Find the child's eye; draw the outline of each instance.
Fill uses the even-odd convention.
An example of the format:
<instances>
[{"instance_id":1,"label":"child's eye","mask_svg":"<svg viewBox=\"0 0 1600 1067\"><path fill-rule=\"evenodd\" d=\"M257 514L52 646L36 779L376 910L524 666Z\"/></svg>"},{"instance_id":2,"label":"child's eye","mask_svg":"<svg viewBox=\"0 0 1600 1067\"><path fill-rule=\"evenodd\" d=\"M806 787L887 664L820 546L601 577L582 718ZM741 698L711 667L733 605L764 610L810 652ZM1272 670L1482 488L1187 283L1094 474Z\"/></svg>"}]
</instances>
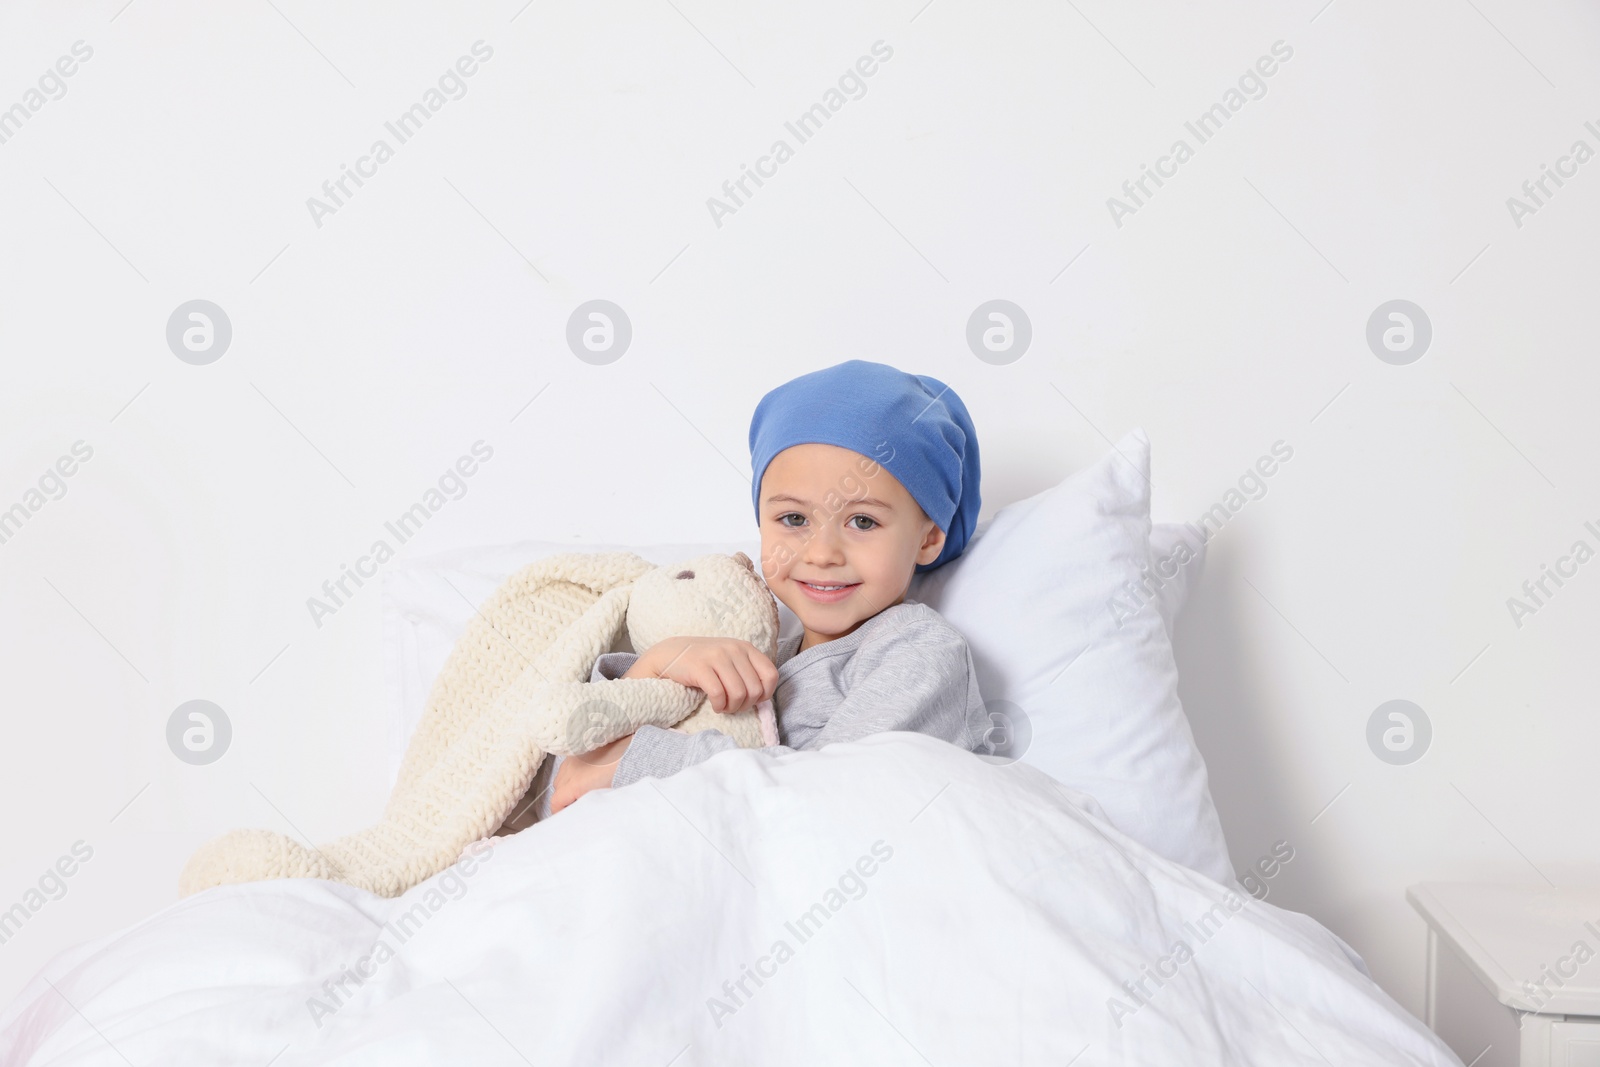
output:
<instances>
[{"instance_id":1,"label":"child's eye","mask_svg":"<svg viewBox=\"0 0 1600 1067\"><path fill-rule=\"evenodd\" d=\"M781 525L790 528L797 528L805 522L805 516L798 513L786 513L776 517L775 521ZM851 517L850 522L860 519L872 525L853 527L860 532L866 532L881 524L876 519L864 514L859 514ZM791 523L785 521L791 518L798 519L799 523Z\"/></svg>"}]
</instances>

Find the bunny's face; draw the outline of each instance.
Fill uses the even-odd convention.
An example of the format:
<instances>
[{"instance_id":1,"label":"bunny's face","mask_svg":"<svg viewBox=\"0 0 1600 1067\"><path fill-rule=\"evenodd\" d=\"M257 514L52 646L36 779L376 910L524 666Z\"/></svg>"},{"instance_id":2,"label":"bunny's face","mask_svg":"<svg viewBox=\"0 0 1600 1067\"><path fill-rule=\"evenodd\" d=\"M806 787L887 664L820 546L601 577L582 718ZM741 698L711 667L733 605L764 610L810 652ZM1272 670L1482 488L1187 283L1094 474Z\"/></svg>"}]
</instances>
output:
<instances>
[{"instance_id":1,"label":"bunny's face","mask_svg":"<svg viewBox=\"0 0 1600 1067\"><path fill-rule=\"evenodd\" d=\"M627 614L629 637L635 651L641 651L669 636L722 637L746 640L769 657L775 656L778 627L778 604L766 584L756 572L752 561L742 552L731 555L712 554L661 567L642 575L632 587Z\"/></svg>"}]
</instances>

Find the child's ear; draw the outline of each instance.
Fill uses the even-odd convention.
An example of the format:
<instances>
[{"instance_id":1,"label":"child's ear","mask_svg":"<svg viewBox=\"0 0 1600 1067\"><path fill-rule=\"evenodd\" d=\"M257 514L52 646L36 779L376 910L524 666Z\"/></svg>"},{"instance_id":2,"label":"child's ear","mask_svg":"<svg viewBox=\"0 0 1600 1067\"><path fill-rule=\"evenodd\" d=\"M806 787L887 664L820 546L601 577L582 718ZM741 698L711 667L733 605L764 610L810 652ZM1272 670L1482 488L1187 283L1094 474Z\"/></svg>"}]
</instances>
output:
<instances>
[{"instance_id":1,"label":"child's ear","mask_svg":"<svg viewBox=\"0 0 1600 1067\"><path fill-rule=\"evenodd\" d=\"M916 564L926 564L931 563L938 558L942 551L947 537L946 533L930 520L929 525L929 530L917 555Z\"/></svg>"}]
</instances>

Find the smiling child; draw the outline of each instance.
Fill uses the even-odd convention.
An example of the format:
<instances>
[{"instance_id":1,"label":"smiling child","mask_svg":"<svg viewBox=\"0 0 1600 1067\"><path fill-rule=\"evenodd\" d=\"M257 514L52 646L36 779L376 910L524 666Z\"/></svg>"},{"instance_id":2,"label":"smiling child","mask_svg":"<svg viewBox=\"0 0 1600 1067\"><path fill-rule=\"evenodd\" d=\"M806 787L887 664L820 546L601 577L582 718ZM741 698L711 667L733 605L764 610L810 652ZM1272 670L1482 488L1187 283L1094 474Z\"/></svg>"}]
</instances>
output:
<instances>
[{"instance_id":1,"label":"smiling child","mask_svg":"<svg viewBox=\"0 0 1600 1067\"><path fill-rule=\"evenodd\" d=\"M961 398L941 382L879 363L851 360L795 379L767 393L755 410L750 431L755 509L760 534L763 575L772 593L798 617L802 631L779 640L775 662L743 639L680 637L661 641L642 654L617 652L600 655L590 678L664 677L705 691L715 711L732 714L773 698L782 744L761 751L800 751L889 731L916 731L977 752L992 727L978 690L971 653L963 636L930 607L906 598L912 577L957 558L973 533L980 504L978 442ZM645 777L666 777L737 745L716 729L689 734L648 726L585 755L562 760L555 770L548 808L557 812L592 789L621 787Z\"/></svg>"}]
</instances>

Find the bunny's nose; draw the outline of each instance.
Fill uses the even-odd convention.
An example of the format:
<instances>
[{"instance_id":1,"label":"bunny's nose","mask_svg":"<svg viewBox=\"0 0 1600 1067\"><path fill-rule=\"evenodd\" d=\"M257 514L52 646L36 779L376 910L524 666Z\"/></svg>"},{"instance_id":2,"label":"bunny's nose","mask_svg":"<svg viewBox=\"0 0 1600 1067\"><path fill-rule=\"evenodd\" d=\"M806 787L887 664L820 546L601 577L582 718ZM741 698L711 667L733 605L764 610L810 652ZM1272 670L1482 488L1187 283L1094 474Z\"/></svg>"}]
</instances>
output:
<instances>
[{"instance_id":1,"label":"bunny's nose","mask_svg":"<svg viewBox=\"0 0 1600 1067\"><path fill-rule=\"evenodd\" d=\"M674 577L677 579L693 579L695 576L694 570L686 569L680 572Z\"/></svg>"}]
</instances>

